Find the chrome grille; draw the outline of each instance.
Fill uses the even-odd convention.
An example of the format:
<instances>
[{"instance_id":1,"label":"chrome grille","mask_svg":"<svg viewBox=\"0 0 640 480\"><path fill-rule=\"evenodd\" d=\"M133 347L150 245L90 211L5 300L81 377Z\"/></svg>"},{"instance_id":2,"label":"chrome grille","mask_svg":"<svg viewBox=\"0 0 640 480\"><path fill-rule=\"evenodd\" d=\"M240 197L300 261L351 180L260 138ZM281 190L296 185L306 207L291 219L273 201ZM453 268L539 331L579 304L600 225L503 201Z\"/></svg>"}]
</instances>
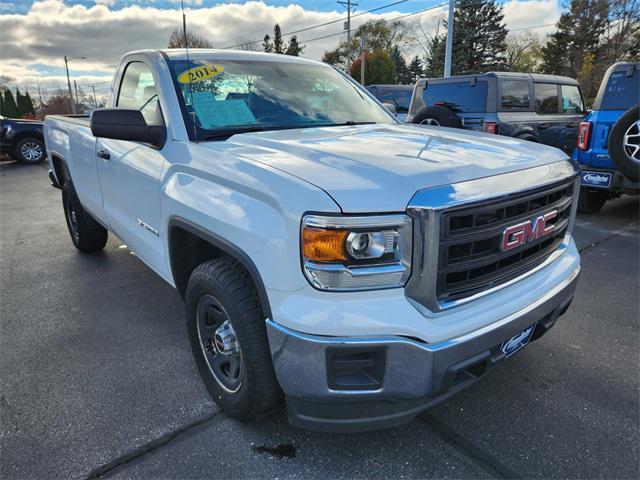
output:
<instances>
[{"instance_id":1,"label":"chrome grille","mask_svg":"<svg viewBox=\"0 0 640 480\"><path fill-rule=\"evenodd\" d=\"M437 312L460 305L507 286L536 271L562 254L567 248L576 208L579 187L577 166L569 161L560 161L523 170L435 187L418 191L409 204L407 210L414 223L412 274L405 288L405 294L418 309L425 308L431 312ZM553 231L523 245L504 252L500 247L500 239L506 227L518 225L553 210L557 210Z\"/></svg>"},{"instance_id":2,"label":"chrome grille","mask_svg":"<svg viewBox=\"0 0 640 480\"><path fill-rule=\"evenodd\" d=\"M437 298L440 302L465 298L519 276L543 262L558 248L566 233L570 222L574 183L573 179L564 182L500 200L479 203L444 211L441 217L440 242L437 277ZM504 229L553 210L557 211L553 232L512 250L503 251L499 248Z\"/></svg>"}]
</instances>

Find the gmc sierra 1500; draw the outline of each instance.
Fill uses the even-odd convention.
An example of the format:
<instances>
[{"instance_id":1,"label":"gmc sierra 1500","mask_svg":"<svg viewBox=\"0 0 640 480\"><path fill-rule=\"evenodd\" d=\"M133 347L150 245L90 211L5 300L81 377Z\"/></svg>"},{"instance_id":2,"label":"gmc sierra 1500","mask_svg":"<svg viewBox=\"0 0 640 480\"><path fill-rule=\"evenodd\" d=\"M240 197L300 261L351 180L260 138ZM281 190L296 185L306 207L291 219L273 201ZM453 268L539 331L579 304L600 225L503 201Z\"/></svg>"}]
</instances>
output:
<instances>
[{"instance_id":1,"label":"gmc sierra 1500","mask_svg":"<svg viewBox=\"0 0 640 480\"><path fill-rule=\"evenodd\" d=\"M141 258L185 298L187 328L200 375L214 400L231 415L247 421L268 410L284 395L291 423L311 429L349 431L386 427L407 422L419 412L476 381L497 364L546 332L566 310L572 300L580 268L579 255L571 236L579 187L576 167L561 150L516 139L461 130L400 124L374 97L342 73L322 63L282 55L210 50L135 51L123 57L111 87L109 108L95 110L89 118L48 116L44 126L53 184L61 188L66 221L73 243L83 253L103 249L110 229Z\"/></svg>"}]
</instances>

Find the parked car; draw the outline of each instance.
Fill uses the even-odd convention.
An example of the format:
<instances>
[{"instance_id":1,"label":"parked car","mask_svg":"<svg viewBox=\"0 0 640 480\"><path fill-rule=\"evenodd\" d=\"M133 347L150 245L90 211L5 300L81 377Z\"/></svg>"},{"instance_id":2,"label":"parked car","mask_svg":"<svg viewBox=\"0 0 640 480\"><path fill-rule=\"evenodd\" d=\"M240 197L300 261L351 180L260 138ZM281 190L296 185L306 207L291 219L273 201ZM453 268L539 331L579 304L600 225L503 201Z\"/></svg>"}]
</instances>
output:
<instances>
[{"instance_id":1,"label":"parked car","mask_svg":"<svg viewBox=\"0 0 640 480\"><path fill-rule=\"evenodd\" d=\"M405 121L407 116L410 103L414 87L411 85L394 85L378 84L376 85L370 85L366 87L368 91L372 93L382 103L394 105L397 118L401 121Z\"/></svg>"},{"instance_id":2,"label":"parked car","mask_svg":"<svg viewBox=\"0 0 640 480\"><path fill-rule=\"evenodd\" d=\"M570 154L576 145L578 125L585 113L583 98L577 82L571 78L558 76L522 73L491 72L483 74L419 80L416 84L407 120L412 123L461 128L519 138L556 147Z\"/></svg>"},{"instance_id":3,"label":"parked car","mask_svg":"<svg viewBox=\"0 0 640 480\"><path fill-rule=\"evenodd\" d=\"M593 109L580 125L578 143L573 158L582 166L579 208L581 212L596 213L602 208L606 201L624 194L639 194L640 187L640 62L621 62L613 65L606 72L594 103Z\"/></svg>"},{"instance_id":4,"label":"parked car","mask_svg":"<svg viewBox=\"0 0 640 480\"><path fill-rule=\"evenodd\" d=\"M24 163L33 164L41 163L45 159L46 153L43 134L43 122L34 120L12 119L0 116L0 152L8 155Z\"/></svg>"},{"instance_id":5,"label":"parked car","mask_svg":"<svg viewBox=\"0 0 640 480\"><path fill-rule=\"evenodd\" d=\"M571 235L579 180L574 162L558 149L483 133L402 124L347 75L321 63L292 56L223 50L136 51L122 57L106 109L95 109L90 117L47 116L45 134L53 184L62 187L62 203L71 240L81 253L102 250L110 229L145 263L179 291L186 303L186 324L196 364L209 393L227 413L247 422L270 409L284 394L291 423L310 429L351 431L387 427L410 421L416 414L479 380L486 372L547 332L570 306L580 270L579 254Z\"/></svg>"}]
</instances>

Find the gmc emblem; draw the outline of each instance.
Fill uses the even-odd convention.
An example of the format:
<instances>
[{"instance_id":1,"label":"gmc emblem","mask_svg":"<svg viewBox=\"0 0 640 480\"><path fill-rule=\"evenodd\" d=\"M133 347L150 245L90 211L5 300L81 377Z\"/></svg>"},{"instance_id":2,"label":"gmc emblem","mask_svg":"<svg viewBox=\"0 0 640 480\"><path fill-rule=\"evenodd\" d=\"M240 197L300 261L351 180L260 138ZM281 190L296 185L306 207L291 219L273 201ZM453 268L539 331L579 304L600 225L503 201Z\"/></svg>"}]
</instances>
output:
<instances>
[{"instance_id":1,"label":"gmc emblem","mask_svg":"<svg viewBox=\"0 0 640 480\"><path fill-rule=\"evenodd\" d=\"M519 224L507 227L503 232L500 246L503 251L507 251L526 244L536 239L540 238L553 232L556 229L554 224L547 223L557 217L557 210L553 210L543 215Z\"/></svg>"}]
</instances>

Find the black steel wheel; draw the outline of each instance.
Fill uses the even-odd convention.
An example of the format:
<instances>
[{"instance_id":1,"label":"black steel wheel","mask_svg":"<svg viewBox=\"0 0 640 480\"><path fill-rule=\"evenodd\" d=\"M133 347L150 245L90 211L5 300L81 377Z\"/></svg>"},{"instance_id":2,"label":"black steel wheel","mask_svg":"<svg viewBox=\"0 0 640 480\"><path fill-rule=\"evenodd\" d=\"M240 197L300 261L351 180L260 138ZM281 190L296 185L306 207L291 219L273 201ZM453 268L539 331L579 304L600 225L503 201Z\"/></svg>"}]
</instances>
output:
<instances>
[{"instance_id":1,"label":"black steel wheel","mask_svg":"<svg viewBox=\"0 0 640 480\"><path fill-rule=\"evenodd\" d=\"M242 356L240 347L237 341L236 335L227 312L219 301L211 295L207 294L201 297L197 309L197 328L201 352L213 377L223 389L231 393L237 392L242 384Z\"/></svg>"}]
</instances>

